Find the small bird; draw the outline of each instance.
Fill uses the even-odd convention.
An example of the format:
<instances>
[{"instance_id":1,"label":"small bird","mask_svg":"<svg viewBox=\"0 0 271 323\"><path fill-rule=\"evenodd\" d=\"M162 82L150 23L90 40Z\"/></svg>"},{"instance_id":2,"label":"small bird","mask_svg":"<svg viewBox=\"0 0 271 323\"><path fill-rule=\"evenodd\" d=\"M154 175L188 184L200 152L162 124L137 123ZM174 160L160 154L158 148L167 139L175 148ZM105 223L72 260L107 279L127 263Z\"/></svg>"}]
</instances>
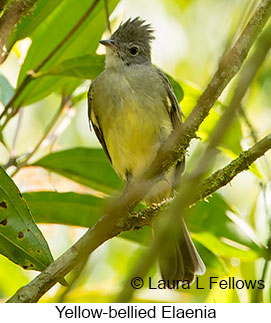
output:
<instances>
[{"instance_id":1,"label":"small bird","mask_svg":"<svg viewBox=\"0 0 271 323\"><path fill-rule=\"evenodd\" d=\"M88 94L88 116L96 135L113 167L122 180L128 185L137 181L152 164L160 147L166 140L175 128L182 124L181 110L170 83L164 73L152 65L151 56L151 42L154 38L151 26L138 17L126 21L113 33L109 40L101 40L100 43L106 47L106 53L105 70L92 82ZM179 229L179 236L169 235L158 254L158 258L162 279L169 281L179 280L192 282L196 276L205 273L205 267L191 239L182 217L176 225ZM158 203L173 196L175 187L184 168L185 161L181 160L157 181L145 198L147 205ZM154 239L156 229L154 225Z\"/></svg>"}]
</instances>

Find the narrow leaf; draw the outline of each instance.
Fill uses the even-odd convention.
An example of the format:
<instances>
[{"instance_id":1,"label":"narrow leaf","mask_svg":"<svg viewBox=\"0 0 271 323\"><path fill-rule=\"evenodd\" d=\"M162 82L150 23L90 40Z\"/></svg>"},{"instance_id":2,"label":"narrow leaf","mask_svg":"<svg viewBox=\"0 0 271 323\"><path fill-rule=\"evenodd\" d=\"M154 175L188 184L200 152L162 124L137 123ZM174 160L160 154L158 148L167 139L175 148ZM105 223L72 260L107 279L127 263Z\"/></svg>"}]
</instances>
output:
<instances>
[{"instance_id":1,"label":"narrow leaf","mask_svg":"<svg viewBox=\"0 0 271 323\"><path fill-rule=\"evenodd\" d=\"M86 0L81 0L79 6L78 1L70 0L65 0L60 3L54 11L47 17L43 21L35 30L31 35L32 42L25 60L21 68L18 80L18 87L22 82L29 71L33 70L43 62L56 48L77 24L91 6L92 1ZM53 55L39 72L45 72L64 61L78 56L91 54L94 55L106 25L104 13L104 4L101 0L92 12L79 27L72 36L68 38L58 51ZM28 105L42 99L53 92L70 94L74 91L83 80L76 78L51 75L53 76L42 77L34 79L22 92L20 96L15 102L15 107L19 104ZM109 13L113 11L119 0L108 0Z\"/></svg>"},{"instance_id":2,"label":"narrow leaf","mask_svg":"<svg viewBox=\"0 0 271 323\"><path fill-rule=\"evenodd\" d=\"M80 78L85 79L94 79L103 71L104 67L104 56L94 55L86 55L63 61L59 64L54 66L50 69L37 75L37 76L56 75L68 76Z\"/></svg>"},{"instance_id":3,"label":"narrow leaf","mask_svg":"<svg viewBox=\"0 0 271 323\"><path fill-rule=\"evenodd\" d=\"M64 193L50 192L29 192L23 194L23 195L27 202L36 222L41 223L51 223L87 227L92 227L103 213L102 212L105 200L101 198L94 196L79 194L71 192ZM225 265L221 259L201 244L196 241L196 244L205 263L208 267L213 269L217 274L226 273ZM149 245L152 238L151 228L147 226L138 230L122 232L119 236L120 237L145 246Z\"/></svg>"},{"instance_id":4,"label":"narrow leaf","mask_svg":"<svg viewBox=\"0 0 271 323\"><path fill-rule=\"evenodd\" d=\"M263 255L264 251L257 238L252 228L239 216L235 212L219 194L215 194L209 198L208 202L204 201L199 202L189 210L186 218L189 229L193 232L196 240L200 242L209 249L210 241L214 241L212 247L210 250L214 252L216 250L218 254L225 256L240 256L250 258L256 255L260 256Z\"/></svg>"},{"instance_id":5,"label":"narrow leaf","mask_svg":"<svg viewBox=\"0 0 271 323\"><path fill-rule=\"evenodd\" d=\"M87 186L105 193L111 193L117 190L121 190L124 186L119 178L114 171L103 150L98 148L75 148L56 152L48 155L47 155L33 164L33 166L39 166L54 172Z\"/></svg>"},{"instance_id":6,"label":"narrow leaf","mask_svg":"<svg viewBox=\"0 0 271 323\"><path fill-rule=\"evenodd\" d=\"M29 207L34 218L37 223L52 223L86 227L92 227L100 217L102 208L104 205L104 199L94 196L70 192L64 193L60 193L49 191L45 192L32 192L24 193L23 195Z\"/></svg>"},{"instance_id":7,"label":"narrow leaf","mask_svg":"<svg viewBox=\"0 0 271 323\"><path fill-rule=\"evenodd\" d=\"M61 193L49 191L48 192L42 191L44 192L28 192L23 194L23 195L27 202L35 220L38 223L51 223L87 227L93 226L103 213L102 212L103 208L105 205L105 200L99 197L83 194L79 194L71 192ZM123 232L120 237L145 245L152 238L151 227L144 227L139 230Z\"/></svg>"}]
</instances>

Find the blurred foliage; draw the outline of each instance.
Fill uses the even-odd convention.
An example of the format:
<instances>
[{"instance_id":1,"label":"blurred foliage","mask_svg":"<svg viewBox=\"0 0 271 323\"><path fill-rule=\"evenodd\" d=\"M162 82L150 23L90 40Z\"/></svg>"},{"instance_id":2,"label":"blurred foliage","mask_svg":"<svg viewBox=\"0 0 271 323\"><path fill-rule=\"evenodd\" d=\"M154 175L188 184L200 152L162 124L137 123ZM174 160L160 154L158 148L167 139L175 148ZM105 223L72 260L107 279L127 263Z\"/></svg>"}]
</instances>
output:
<instances>
[{"instance_id":1,"label":"blurred foliage","mask_svg":"<svg viewBox=\"0 0 271 323\"><path fill-rule=\"evenodd\" d=\"M53 255L58 255L69 247L84 231L86 227L90 227L102 216L109 195L114 195L125 186L115 173L93 134L89 132L86 109L86 94L90 83L103 69L105 59L97 45L105 32L107 38L104 2L100 1L91 14L54 54L55 49L72 30L91 5L91 1L55 0L39 0L33 11L22 19L8 40L7 49L12 52L0 69L0 113L29 73L37 68L42 62L47 61L15 100L15 107L24 107L6 126L0 139L0 164L11 163L7 173L0 168L0 253L23 267L30 263L36 265L34 269L41 270L53 260L47 244L47 240ZM181 106L185 118L189 115L217 66L220 57L236 38L249 18L258 1L217 0L153 0L147 1L109 0L109 10L112 15L112 27L116 27L121 20L139 15L153 23L157 40L163 41L163 47L153 52L161 64L157 66L166 72ZM232 276L247 280L261 279L262 259L266 251L264 246L268 237L271 208L270 167L271 157L268 153L251 167L249 171L238 176L232 183L204 201L199 202L190 208L185 218L193 239L207 267L207 273L199 279L203 286L208 286L209 276L219 276L222 280ZM108 302L114 300L125 276L133 267L151 239L151 228L146 228L122 233L119 237L108 241L92 254L83 272L63 301L69 302ZM244 103L247 121L240 114L224 136L218 157L210 162L212 171L217 170L253 143L252 131L260 138L271 130L270 105L271 77L270 56L257 75ZM134 301L215 302L246 302L254 300L254 291L222 290L218 288L197 290L195 284L188 290L151 292L145 287L134 295ZM199 129L198 134L201 140L193 141L188 153L186 172L192 172L232 94L233 82L223 94ZM33 275L1 256L0 263L0 288L0 299L5 300L24 284L32 279ZM48 125L59 108L59 103L64 97L70 100L69 108L65 107L47 133ZM42 301L58 301L63 295L64 287L60 287L48 295L43 296ZM263 295L265 303L271 300L271 286L269 278ZM22 170L13 178L23 195L22 199L16 186L7 174L12 175L17 166ZM149 273L156 281L160 279L156 264ZM45 251L37 257L32 251L37 249ZM7 201L9 210L1 207L2 201ZM27 156L34 148L35 152L28 162ZM9 221L9 232L5 227L5 218ZM170 53L167 58L162 55L163 50ZM21 232L25 233L22 239L17 235ZM77 274L70 273L68 279ZM17 164L12 163L17 156Z\"/></svg>"}]
</instances>

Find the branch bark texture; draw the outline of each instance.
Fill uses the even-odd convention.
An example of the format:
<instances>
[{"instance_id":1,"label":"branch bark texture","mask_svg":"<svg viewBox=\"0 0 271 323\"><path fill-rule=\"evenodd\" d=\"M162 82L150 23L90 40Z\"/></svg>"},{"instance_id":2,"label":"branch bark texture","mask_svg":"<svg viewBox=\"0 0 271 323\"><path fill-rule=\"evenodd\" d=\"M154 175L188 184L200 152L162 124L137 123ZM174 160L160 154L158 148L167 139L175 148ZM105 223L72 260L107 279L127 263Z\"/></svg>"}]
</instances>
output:
<instances>
[{"instance_id":1,"label":"branch bark texture","mask_svg":"<svg viewBox=\"0 0 271 323\"><path fill-rule=\"evenodd\" d=\"M7 302L14 303L35 302L73 268L79 263L83 261L87 256L104 242L118 235L122 232L138 229L144 226L151 224L153 220L160 211L167 206L166 203L159 206L155 206L144 209L127 217L121 217L118 222L113 222L107 214L99 220L95 226L88 230L86 234L75 244L49 266L33 280L27 285L18 290L15 295L10 298ZM271 133L264 138L248 150L243 152L238 158L234 160L222 169L216 172L202 182L193 198L193 203L205 198L230 182L236 175L245 170L258 158L271 148Z\"/></svg>"},{"instance_id":2,"label":"branch bark texture","mask_svg":"<svg viewBox=\"0 0 271 323\"><path fill-rule=\"evenodd\" d=\"M153 178L160 174L161 170L165 171L179 159L182 159L192 139L197 137L196 133L201 124L208 115L210 110L225 88L232 79L239 71L253 44L261 32L271 14L271 0L262 0L242 33L232 48L221 60L217 70L207 87L199 99L196 106L186 120L183 127L178 129L161 148L157 155L155 162L152 166L152 170L148 174L147 178Z\"/></svg>"},{"instance_id":3,"label":"branch bark texture","mask_svg":"<svg viewBox=\"0 0 271 323\"><path fill-rule=\"evenodd\" d=\"M38 0L13 0L10 5L6 8L3 14L0 19L0 64L4 61L6 54L5 56L4 46L7 40L9 35L11 34L13 30L16 25L24 15L28 13L33 6L35 5Z\"/></svg>"}]
</instances>

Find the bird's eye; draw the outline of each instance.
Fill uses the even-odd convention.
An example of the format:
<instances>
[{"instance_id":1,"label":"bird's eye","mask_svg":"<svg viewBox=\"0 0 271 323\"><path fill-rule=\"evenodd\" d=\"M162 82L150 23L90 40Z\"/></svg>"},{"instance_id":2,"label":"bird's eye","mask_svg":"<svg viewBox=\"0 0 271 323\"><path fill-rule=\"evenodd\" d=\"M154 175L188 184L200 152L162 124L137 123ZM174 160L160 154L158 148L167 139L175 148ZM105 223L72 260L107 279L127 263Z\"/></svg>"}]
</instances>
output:
<instances>
[{"instance_id":1,"label":"bird's eye","mask_svg":"<svg viewBox=\"0 0 271 323\"><path fill-rule=\"evenodd\" d=\"M129 49L130 53L132 56L136 56L139 52L139 48L136 46L134 46Z\"/></svg>"}]
</instances>

